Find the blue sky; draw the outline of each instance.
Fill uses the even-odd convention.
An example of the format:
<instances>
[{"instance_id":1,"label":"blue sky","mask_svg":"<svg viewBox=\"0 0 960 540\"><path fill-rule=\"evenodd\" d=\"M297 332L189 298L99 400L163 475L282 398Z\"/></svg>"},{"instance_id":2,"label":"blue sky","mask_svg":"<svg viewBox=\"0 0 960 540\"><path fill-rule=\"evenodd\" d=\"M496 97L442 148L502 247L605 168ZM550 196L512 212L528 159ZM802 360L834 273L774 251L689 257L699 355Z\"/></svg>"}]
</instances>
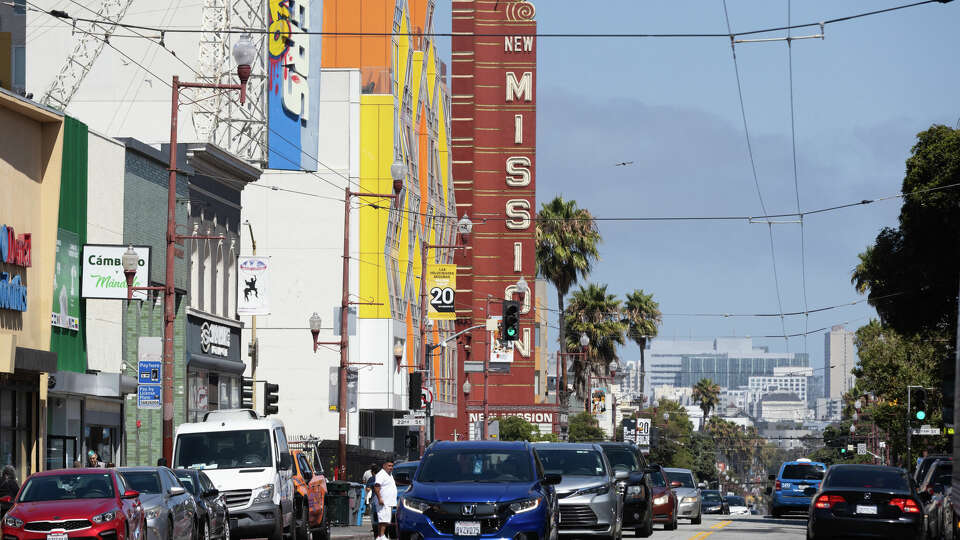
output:
<instances>
[{"instance_id":1,"label":"blue sky","mask_svg":"<svg viewBox=\"0 0 960 540\"><path fill-rule=\"evenodd\" d=\"M761 213L747 152L728 39L541 39L538 44L537 206L559 194L601 216L756 215ZM955 54L960 48L960 3L928 5L826 26L826 38L793 42L793 66L800 207L807 210L899 193L906 159L917 134L935 122L955 126L960 116L957 93L960 83ZM606 284L620 296L638 287L654 294L665 314L661 336L705 338L721 335L782 335L780 318L719 318L675 316L684 313L767 313L779 311L767 225L741 222L601 223L601 257L588 281ZM797 207L792 168L787 44L774 42L737 45L744 99L761 191L769 213L793 212ZM722 1L540 0L536 3L539 32L617 33L726 32ZM807 303L811 309L860 299L849 280L859 254L883 226L895 226L900 202L895 200L806 218L805 225ZM783 310L803 311L799 225L775 225L774 242ZM727 0L733 32L787 24L787 0ZM812 22L898 5L897 1L815 1L792 2L793 23ZM844 323L853 330L875 315L871 307L862 304L810 315L809 330ZM804 338L755 340L775 351L809 351L813 366L823 366L823 331ZM436 19L439 32L450 31L449 2L439 1ZM805 331L804 317L786 318L787 334ZM637 359L640 352L633 346L621 350L622 359ZM449 63L449 39L437 43ZM798 30L795 35L818 33L818 28ZM631 167L613 167L620 161L635 161Z\"/></svg>"}]
</instances>

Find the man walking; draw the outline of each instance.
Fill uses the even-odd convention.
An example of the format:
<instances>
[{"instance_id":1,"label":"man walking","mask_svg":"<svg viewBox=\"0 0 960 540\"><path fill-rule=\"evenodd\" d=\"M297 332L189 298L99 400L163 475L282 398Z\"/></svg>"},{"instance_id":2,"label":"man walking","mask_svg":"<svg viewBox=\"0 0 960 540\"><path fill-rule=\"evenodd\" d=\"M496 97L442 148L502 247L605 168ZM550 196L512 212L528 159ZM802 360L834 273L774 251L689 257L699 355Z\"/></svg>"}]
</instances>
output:
<instances>
[{"instance_id":1,"label":"man walking","mask_svg":"<svg viewBox=\"0 0 960 540\"><path fill-rule=\"evenodd\" d=\"M397 503L397 489L396 484L392 476L392 472L394 464L392 460L389 459L383 463L381 470L375 475L374 493L377 504L377 514L379 525L379 535L376 540L387 540L386 531L392 520L392 513Z\"/></svg>"},{"instance_id":2,"label":"man walking","mask_svg":"<svg viewBox=\"0 0 960 540\"><path fill-rule=\"evenodd\" d=\"M380 466L376 463L372 463L367 471L364 472L363 479L365 494L365 502L370 510L372 531L375 538L378 537L379 529L377 510L377 503L376 499L373 495L374 490L376 475L380 470Z\"/></svg>"}]
</instances>

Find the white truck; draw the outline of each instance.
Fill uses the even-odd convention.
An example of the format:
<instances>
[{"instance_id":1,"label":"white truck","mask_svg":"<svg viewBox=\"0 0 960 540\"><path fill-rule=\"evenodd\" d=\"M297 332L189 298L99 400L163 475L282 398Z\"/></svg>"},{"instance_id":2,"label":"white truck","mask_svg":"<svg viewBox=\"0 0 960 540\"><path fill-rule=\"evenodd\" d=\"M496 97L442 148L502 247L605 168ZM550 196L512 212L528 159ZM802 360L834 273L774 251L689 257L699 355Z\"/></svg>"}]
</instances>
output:
<instances>
[{"instance_id":1,"label":"white truck","mask_svg":"<svg viewBox=\"0 0 960 540\"><path fill-rule=\"evenodd\" d=\"M292 462L282 421L274 417L259 417L250 409L211 411L205 417L203 422L182 424L177 428L173 468L187 468L203 470L223 496L229 511L231 538L266 538L280 540L291 535L294 529L294 489L292 479Z\"/></svg>"}]
</instances>

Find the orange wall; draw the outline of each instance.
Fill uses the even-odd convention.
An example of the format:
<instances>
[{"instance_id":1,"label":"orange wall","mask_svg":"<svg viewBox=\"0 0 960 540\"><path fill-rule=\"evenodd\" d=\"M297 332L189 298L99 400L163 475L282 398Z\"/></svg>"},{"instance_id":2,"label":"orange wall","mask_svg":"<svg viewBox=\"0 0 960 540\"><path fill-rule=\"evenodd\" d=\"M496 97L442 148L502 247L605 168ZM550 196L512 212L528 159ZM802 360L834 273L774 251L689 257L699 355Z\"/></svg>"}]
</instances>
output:
<instances>
[{"instance_id":1,"label":"orange wall","mask_svg":"<svg viewBox=\"0 0 960 540\"><path fill-rule=\"evenodd\" d=\"M323 32L353 32L388 33L392 32L395 7L395 0L324 0ZM322 65L326 68L379 68L388 69L391 64L391 36L346 36L324 35L322 45Z\"/></svg>"}]
</instances>

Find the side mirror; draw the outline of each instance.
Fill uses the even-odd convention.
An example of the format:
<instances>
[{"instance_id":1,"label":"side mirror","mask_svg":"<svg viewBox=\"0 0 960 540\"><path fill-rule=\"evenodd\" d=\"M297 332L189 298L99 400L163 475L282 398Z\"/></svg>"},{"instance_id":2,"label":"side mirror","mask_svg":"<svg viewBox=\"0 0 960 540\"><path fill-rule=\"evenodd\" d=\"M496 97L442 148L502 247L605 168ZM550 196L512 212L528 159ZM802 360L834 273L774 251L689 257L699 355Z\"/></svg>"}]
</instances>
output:
<instances>
[{"instance_id":1,"label":"side mirror","mask_svg":"<svg viewBox=\"0 0 960 540\"><path fill-rule=\"evenodd\" d=\"M177 496L182 495L187 491L182 487L174 486L176 487L171 487L168 491L168 495L173 496Z\"/></svg>"},{"instance_id":2,"label":"side mirror","mask_svg":"<svg viewBox=\"0 0 960 540\"><path fill-rule=\"evenodd\" d=\"M287 470L291 468L292 464L292 460L290 454L286 452L280 454L280 459L278 464L278 468L283 470Z\"/></svg>"},{"instance_id":3,"label":"side mirror","mask_svg":"<svg viewBox=\"0 0 960 540\"><path fill-rule=\"evenodd\" d=\"M123 493L121 498L124 499L133 499L139 497L139 492L134 490L128 490Z\"/></svg>"},{"instance_id":4,"label":"side mirror","mask_svg":"<svg viewBox=\"0 0 960 540\"><path fill-rule=\"evenodd\" d=\"M773 490L772 487L768 486L769 487L766 487L764 492L765 492L766 495L771 495Z\"/></svg>"},{"instance_id":5,"label":"side mirror","mask_svg":"<svg viewBox=\"0 0 960 540\"><path fill-rule=\"evenodd\" d=\"M776 478L776 476L772 474L771 474L767 476L768 481L774 481Z\"/></svg>"},{"instance_id":6,"label":"side mirror","mask_svg":"<svg viewBox=\"0 0 960 540\"><path fill-rule=\"evenodd\" d=\"M618 481L622 481L627 479L630 477L630 473L628 471L620 470L616 470L615 473L615 479Z\"/></svg>"},{"instance_id":7,"label":"side mirror","mask_svg":"<svg viewBox=\"0 0 960 540\"><path fill-rule=\"evenodd\" d=\"M671 481L670 483L670 487L674 488L683 486L682 485L681 482L677 481Z\"/></svg>"},{"instance_id":8,"label":"side mirror","mask_svg":"<svg viewBox=\"0 0 960 540\"><path fill-rule=\"evenodd\" d=\"M541 482L545 485L557 485L561 483L562 479L561 475L557 474L546 474Z\"/></svg>"},{"instance_id":9,"label":"side mirror","mask_svg":"<svg viewBox=\"0 0 960 540\"><path fill-rule=\"evenodd\" d=\"M212 488L203 493L204 496L209 497L215 497L219 495L219 490L215 488Z\"/></svg>"}]
</instances>

